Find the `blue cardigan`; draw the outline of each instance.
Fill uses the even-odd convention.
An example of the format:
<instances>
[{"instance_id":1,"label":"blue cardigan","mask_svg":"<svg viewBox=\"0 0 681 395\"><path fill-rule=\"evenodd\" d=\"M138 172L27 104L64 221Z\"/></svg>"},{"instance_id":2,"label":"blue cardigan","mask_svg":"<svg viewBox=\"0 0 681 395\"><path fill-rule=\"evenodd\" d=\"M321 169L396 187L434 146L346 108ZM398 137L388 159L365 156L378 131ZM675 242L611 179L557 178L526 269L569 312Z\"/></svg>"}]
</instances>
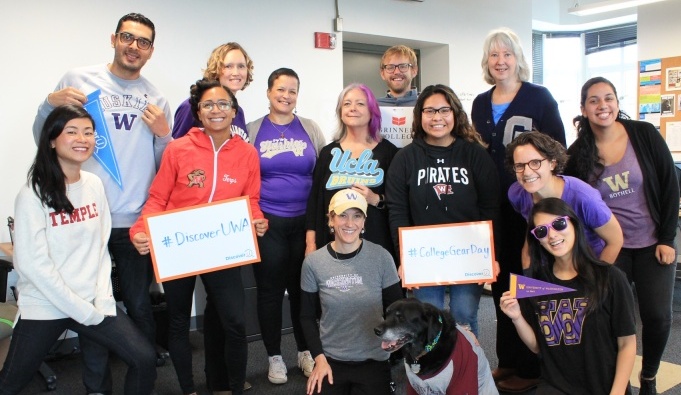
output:
<instances>
[{"instance_id":1,"label":"blue cardigan","mask_svg":"<svg viewBox=\"0 0 681 395\"><path fill-rule=\"evenodd\" d=\"M515 175L504 168L505 154L505 147L521 132L533 130L537 130L552 137L564 146L566 145L565 130L558 109L557 103L550 93L545 87L527 82L523 82L520 88L497 124L494 123L492 112L492 93L496 87L478 95L472 104L471 118L475 128L481 135L483 140L489 145L487 149L496 165L501 183L501 193L505 199L506 194L511 184L516 181Z\"/></svg>"}]
</instances>

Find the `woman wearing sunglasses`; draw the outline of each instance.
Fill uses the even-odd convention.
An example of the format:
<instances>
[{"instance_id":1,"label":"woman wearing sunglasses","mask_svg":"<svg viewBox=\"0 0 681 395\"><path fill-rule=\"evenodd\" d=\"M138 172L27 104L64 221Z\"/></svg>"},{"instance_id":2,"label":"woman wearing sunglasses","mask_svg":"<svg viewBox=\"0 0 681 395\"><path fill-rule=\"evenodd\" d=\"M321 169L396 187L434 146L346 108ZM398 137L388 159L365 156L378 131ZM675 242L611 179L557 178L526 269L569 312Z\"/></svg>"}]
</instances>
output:
<instances>
[{"instance_id":1,"label":"woman wearing sunglasses","mask_svg":"<svg viewBox=\"0 0 681 395\"><path fill-rule=\"evenodd\" d=\"M518 136L506 147L506 166L516 175L517 181L508 189L508 197L513 208L525 218L528 219L533 205L542 199L550 197L561 198L574 210L584 225L588 242L595 255L605 262L614 263L623 243L622 231L618 222L608 206L603 201L598 191L579 179L561 175L568 159L565 148L557 141L545 134L537 132L526 132ZM523 250L523 269L529 268L529 259L526 240Z\"/></svg>"},{"instance_id":2,"label":"woman wearing sunglasses","mask_svg":"<svg viewBox=\"0 0 681 395\"><path fill-rule=\"evenodd\" d=\"M533 207L529 221L528 239L532 277L571 290L519 300L506 291L500 299L500 308L512 321L520 337L531 351L540 355L541 381L536 391L536 395L555 394L631 394L629 379L636 355L635 322L633 311L633 295L624 274L616 268L597 259L589 247L583 224L567 203L557 198L547 198L540 201Z\"/></svg>"}]
</instances>

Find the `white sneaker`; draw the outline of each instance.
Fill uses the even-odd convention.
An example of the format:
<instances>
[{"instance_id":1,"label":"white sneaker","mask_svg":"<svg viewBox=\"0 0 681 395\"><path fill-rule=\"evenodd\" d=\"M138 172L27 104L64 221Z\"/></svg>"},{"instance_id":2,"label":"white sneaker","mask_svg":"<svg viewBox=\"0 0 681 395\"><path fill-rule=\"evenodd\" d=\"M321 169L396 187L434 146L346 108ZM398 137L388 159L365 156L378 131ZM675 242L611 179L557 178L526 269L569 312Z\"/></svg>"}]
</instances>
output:
<instances>
[{"instance_id":1,"label":"white sneaker","mask_svg":"<svg viewBox=\"0 0 681 395\"><path fill-rule=\"evenodd\" d=\"M304 351L302 352L298 352L298 366L302 371L306 377L310 376L315 366L315 362L311 355L309 351Z\"/></svg>"},{"instance_id":2,"label":"white sneaker","mask_svg":"<svg viewBox=\"0 0 681 395\"><path fill-rule=\"evenodd\" d=\"M268 358L269 362L269 366L268 377L269 381L274 384L283 384L287 382L287 369L285 364L281 355L276 355Z\"/></svg>"}]
</instances>

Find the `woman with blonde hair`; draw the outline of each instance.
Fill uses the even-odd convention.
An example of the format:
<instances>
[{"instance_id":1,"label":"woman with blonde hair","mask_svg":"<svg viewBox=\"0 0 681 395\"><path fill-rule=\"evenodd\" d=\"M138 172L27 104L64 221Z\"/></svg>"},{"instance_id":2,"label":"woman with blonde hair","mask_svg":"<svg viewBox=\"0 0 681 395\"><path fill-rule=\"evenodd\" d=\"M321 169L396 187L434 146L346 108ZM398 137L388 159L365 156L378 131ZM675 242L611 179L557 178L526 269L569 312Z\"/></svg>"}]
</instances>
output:
<instances>
[{"instance_id":1,"label":"woman with blonde hair","mask_svg":"<svg viewBox=\"0 0 681 395\"><path fill-rule=\"evenodd\" d=\"M219 46L212 51L202 77L209 80L217 80L226 87L236 96L237 92L245 89L253 81L253 62L243 47L234 41ZM202 126L193 118L189 98L179 105L175 113L172 135L176 139L185 135L193 126ZM241 106L232 123L232 132L241 136L245 141L249 142L246 130L245 114Z\"/></svg>"},{"instance_id":2,"label":"woman with blonde hair","mask_svg":"<svg viewBox=\"0 0 681 395\"><path fill-rule=\"evenodd\" d=\"M478 95L472 105L471 119L476 129L488 145L487 150L495 164L499 174L500 214L497 227L505 231L494 235L499 248L497 256L501 270L498 281L492 284L492 294L497 306L501 293L508 289L510 273L522 274L521 252L524 241L525 220L512 207L506 194L515 177L507 172L504 165L506 146L520 133L537 130L550 136L564 146L566 145L564 128L558 109L557 103L546 88L529 82L530 69L518 37L511 29L501 28L490 32L484 42L481 63L483 79L492 86L489 90ZM507 380L498 384L501 390L525 392L538 383L539 368L536 358L524 347L510 321L497 307L497 344L498 368L493 370L494 381Z\"/></svg>"}]
</instances>

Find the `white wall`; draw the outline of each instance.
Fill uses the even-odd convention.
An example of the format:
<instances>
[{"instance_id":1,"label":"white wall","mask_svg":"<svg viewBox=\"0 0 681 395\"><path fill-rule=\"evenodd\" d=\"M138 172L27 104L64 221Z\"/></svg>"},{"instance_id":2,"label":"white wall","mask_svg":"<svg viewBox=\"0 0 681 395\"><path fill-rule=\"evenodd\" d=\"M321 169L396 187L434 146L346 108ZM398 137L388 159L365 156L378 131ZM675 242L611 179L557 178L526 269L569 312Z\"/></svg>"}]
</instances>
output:
<instances>
[{"instance_id":1,"label":"white wall","mask_svg":"<svg viewBox=\"0 0 681 395\"><path fill-rule=\"evenodd\" d=\"M227 41L237 41L247 49L255 64L255 81L237 97L246 110L247 121L267 113L266 78L273 69L286 66L295 69L301 77L301 89L297 113L317 120L329 137L333 129L335 100L342 87L342 46L332 51L313 48L314 31L332 32L335 9L334 0L302 0L278 2L264 0L236 1L205 0L194 2L179 0L161 0L102 2L83 0L59 0L61 1L3 2L3 22L0 26L3 60L0 64L0 179L4 180L0 193L0 241L10 240L3 220L13 213L14 198L26 175L35 152L31 129L37 106L54 87L65 71L78 66L110 62L114 56L109 42L119 17L129 12L142 12L155 23L157 32L154 54L142 73L163 91L174 109L188 94L189 85L199 77L212 48ZM393 37L442 44L423 51L424 56L448 54L448 65L432 64L420 70L424 84L440 82L450 83L469 106L474 95L488 88L481 78L480 62L482 41L489 30L499 26L507 26L517 31L524 43L529 57L531 34L531 0L500 1L429 0L423 3L400 0L338 0L345 32L372 37ZM339 33L339 45L344 33Z\"/></svg>"},{"instance_id":2,"label":"white wall","mask_svg":"<svg viewBox=\"0 0 681 395\"><path fill-rule=\"evenodd\" d=\"M678 22L681 15L681 0L667 0L667 1L648 5L639 8L638 19L638 56L639 60L644 60L669 57L681 56L681 44L679 40L681 36L681 23Z\"/></svg>"}]
</instances>

